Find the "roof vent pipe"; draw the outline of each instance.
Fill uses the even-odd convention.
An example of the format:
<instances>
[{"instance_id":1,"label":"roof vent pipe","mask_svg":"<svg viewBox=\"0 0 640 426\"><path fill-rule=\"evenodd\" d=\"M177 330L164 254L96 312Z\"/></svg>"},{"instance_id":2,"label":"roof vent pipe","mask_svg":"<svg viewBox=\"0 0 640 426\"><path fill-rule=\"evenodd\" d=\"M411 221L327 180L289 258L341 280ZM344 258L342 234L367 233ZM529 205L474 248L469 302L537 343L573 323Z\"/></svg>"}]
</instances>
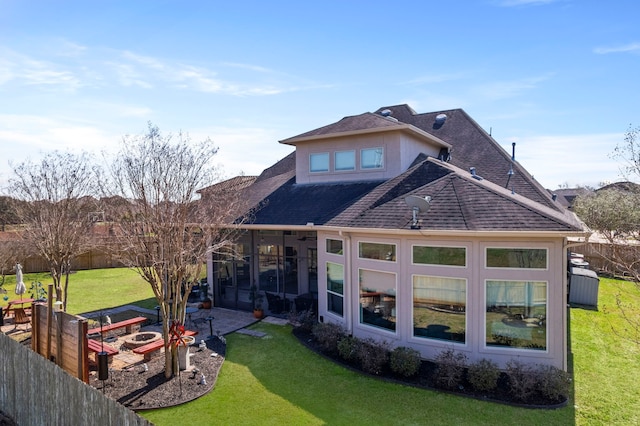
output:
<instances>
[{"instance_id":1,"label":"roof vent pipe","mask_svg":"<svg viewBox=\"0 0 640 426\"><path fill-rule=\"evenodd\" d=\"M474 167L470 167L470 172L472 177L477 180L482 180L484 179L480 176L476 174L476 168Z\"/></svg>"},{"instance_id":2,"label":"roof vent pipe","mask_svg":"<svg viewBox=\"0 0 640 426\"><path fill-rule=\"evenodd\" d=\"M389 109L385 109L381 111L380 114L385 117L388 117L392 115L392 111Z\"/></svg>"},{"instance_id":3,"label":"roof vent pipe","mask_svg":"<svg viewBox=\"0 0 640 426\"><path fill-rule=\"evenodd\" d=\"M513 165L515 161L515 149L516 143L512 141L512 153L510 169L508 173L508 179L505 188L508 188L511 178L514 174ZM514 193L514 190L512 186L512 193Z\"/></svg>"}]
</instances>

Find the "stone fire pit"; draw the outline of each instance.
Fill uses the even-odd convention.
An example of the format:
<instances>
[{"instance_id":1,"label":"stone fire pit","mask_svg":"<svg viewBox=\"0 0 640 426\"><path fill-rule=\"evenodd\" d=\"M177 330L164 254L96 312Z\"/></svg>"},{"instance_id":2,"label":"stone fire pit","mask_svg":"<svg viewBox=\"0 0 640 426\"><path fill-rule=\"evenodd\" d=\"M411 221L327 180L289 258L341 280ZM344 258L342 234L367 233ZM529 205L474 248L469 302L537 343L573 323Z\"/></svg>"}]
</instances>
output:
<instances>
[{"instance_id":1,"label":"stone fire pit","mask_svg":"<svg viewBox=\"0 0 640 426\"><path fill-rule=\"evenodd\" d=\"M131 335L124 339L124 345L131 349L137 348L156 341L161 339L162 335L157 332L148 331L144 332L138 332Z\"/></svg>"}]
</instances>

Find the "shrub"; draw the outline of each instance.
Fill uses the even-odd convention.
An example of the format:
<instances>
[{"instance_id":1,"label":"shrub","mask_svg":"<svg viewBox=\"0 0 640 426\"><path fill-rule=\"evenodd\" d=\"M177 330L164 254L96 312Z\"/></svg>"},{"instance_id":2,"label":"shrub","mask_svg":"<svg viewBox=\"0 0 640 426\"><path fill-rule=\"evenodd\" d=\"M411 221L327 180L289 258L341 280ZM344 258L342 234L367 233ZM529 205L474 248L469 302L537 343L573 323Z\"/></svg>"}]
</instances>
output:
<instances>
[{"instance_id":1,"label":"shrub","mask_svg":"<svg viewBox=\"0 0 640 426\"><path fill-rule=\"evenodd\" d=\"M330 353L337 353L338 342L346 335L346 332L342 326L330 323L318 323L312 327L312 333L314 337L318 342L322 349Z\"/></svg>"},{"instance_id":2,"label":"shrub","mask_svg":"<svg viewBox=\"0 0 640 426\"><path fill-rule=\"evenodd\" d=\"M535 373L532 367L524 364L517 360L511 360L506 365L506 371L508 376L509 388L514 398L520 401L526 401L535 393L537 384Z\"/></svg>"},{"instance_id":3,"label":"shrub","mask_svg":"<svg viewBox=\"0 0 640 426\"><path fill-rule=\"evenodd\" d=\"M470 365L467 372L467 378L472 387L476 390L482 392L486 392L494 390L497 386L497 383L500 376L500 371L497 364L487 359L482 359Z\"/></svg>"},{"instance_id":4,"label":"shrub","mask_svg":"<svg viewBox=\"0 0 640 426\"><path fill-rule=\"evenodd\" d=\"M370 374L378 375L382 373L384 366L388 363L389 357L389 346L387 342L382 341L382 342L370 338L362 340L356 339L357 345L356 351L357 353L357 358L360 363L362 370Z\"/></svg>"},{"instance_id":5,"label":"shrub","mask_svg":"<svg viewBox=\"0 0 640 426\"><path fill-rule=\"evenodd\" d=\"M312 310L305 310L300 312L290 312L288 316L288 321L296 327L307 332L312 331L314 326L318 324L316 316Z\"/></svg>"},{"instance_id":6,"label":"shrub","mask_svg":"<svg viewBox=\"0 0 640 426\"><path fill-rule=\"evenodd\" d=\"M550 400L561 400L569 395L571 380L570 374L565 371L552 366L543 365L538 367L535 373L537 378L537 382L536 386L542 396Z\"/></svg>"},{"instance_id":7,"label":"shrub","mask_svg":"<svg viewBox=\"0 0 640 426\"><path fill-rule=\"evenodd\" d=\"M390 367L392 371L405 377L409 377L415 375L419 370L421 364L420 353L414 349L406 347L398 347L390 352Z\"/></svg>"},{"instance_id":8,"label":"shrub","mask_svg":"<svg viewBox=\"0 0 640 426\"><path fill-rule=\"evenodd\" d=\"M347 361L353 361L357 359L358 338L351 336L346 336L339 340L337 346L337 350L340 357Z\"/></svg>"},{"instance_id":9,"label":"shrub","mask_svg":"<svg viewBox=\"0 0 640 426\"><path fill-rule=\"evenodd\" d=\"M458 388L461 384L466 366L467 360L467 356L462 353L457 353L451 348L440 353L435 360L437 367L434 373L434 378L436 385L442 388L450 390Z\"/></svg>"}]
</instances>

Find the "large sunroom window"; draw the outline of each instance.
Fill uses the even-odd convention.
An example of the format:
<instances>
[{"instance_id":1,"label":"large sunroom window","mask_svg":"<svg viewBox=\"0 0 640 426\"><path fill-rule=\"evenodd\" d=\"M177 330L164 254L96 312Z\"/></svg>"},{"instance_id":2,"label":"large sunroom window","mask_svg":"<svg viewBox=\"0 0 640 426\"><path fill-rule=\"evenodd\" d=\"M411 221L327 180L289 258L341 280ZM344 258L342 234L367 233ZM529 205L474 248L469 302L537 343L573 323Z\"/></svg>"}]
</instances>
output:
<instances>
[{"instance_id":1,"label":"large sunroom window","mask_svg":"<svg viewBox=\"0 0 640 426\"><path fill-rule=\"evenodd\" d=\"M390 261L396 261L396 244L377 243L361 242L359 244L359 257L364 259L368 259Z\"/></svg>"},{"instance_id":2,"label":"large sunroom window","mask_svg":"<svg viewBox=\"0 0 640 426\"><path fill-rule=\"evenodd\" d=\"M525 248L486 248L486 266L489 268L504 268L527 269L547 269L547 249Z\"/></svg>"},{"instance_id":3,"label":"large sunroom window","mask_svg":"<svg viewBox=\"0 0 640 426\"><path fill-rule=\"evenodd\" d=\"M414 337L426 338L464 343L466 334L466 292L467 280L462 278L441 277L431 276L413 275L413 311Z\"/></svg>"},{"instance_id":4,"label":"large sunroom window","mask_svg":"<svg viewBox=\"0 0 640 426\"><path fill-rule=\"evenodd\" d=\"M338 315L343 316L344 307L344 266L341 264L331 262L327 262L326 266L327 278L327 310Z\"/></svg>"},{"instance_id":5,"label":"large sunroom window","mask_svg":"<svg viewBox=\"0 0 640 426\"><path fill-rule=\"evenodd\" d=\"M414 245L412 248L412 262L415 264L425 264L443 266L453 266L466 267L466 248L462 247L450 247L428 246Z\"/></svg>"},{"instance_id":6,"label":"large sunroom window","mask_svg":"<svg viewBox=\"0 0 640 426\"><path fill-rule=\"evenodd\" d=\"M547 308L547 283L542 281L515 281L487 280L486 285L486 345L494 347L506 347L537 350L547 350L547 324L546 320Z\"/></svg>"},{"instance_id":7,"label":"large sunroom window","mask_svg":"<svg viewBox=\"0 0 640 426\"><path fill-rule=\"evenodd\" d=\"M396 275L392 273L363 269L359 269L360 319L361 323L377 327L394 331L396 330Z\"/></svg>"},{"instance_id":8,"label":"large sunroom window","mask_svg":"<svg viewBox=\"0 0 640 426\"><path fill-rule=\"evenodd\" d=\"M341 255L343 254L343 241L341 240L332 239L328 238L327 240L326 238L326 253Z\"/></svg>"}]
</instances>

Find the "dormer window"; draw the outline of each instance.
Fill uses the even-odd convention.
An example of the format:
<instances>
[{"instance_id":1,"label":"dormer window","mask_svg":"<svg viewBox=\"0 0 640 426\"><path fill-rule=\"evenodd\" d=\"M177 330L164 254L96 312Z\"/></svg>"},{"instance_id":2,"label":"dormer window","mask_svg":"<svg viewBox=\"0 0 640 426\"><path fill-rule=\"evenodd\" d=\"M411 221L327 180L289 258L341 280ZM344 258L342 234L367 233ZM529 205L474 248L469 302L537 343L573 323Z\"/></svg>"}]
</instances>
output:
<instances>
[{"instance_id":1,"label":"dormer window","mask_svg":"<svg viewBox=\"0 0 640 426\"><path fill-rule=\"evenodd\" d=\"M310 172L314 173L315 172L329 172L329 153L315 153L310 155Z\"/></svg>"},{"instance_id":2,"label":"dormer window","mask_svg":"<svg viewBox=\"0 0 640 426\"><path fill-rule=\"evenodd\" d=\"M335 167L334 165L336 171L348 171L355 170L355 151L351 150L349 151L339 151L335 152Z\"/></svg>"},{"instance_id":3,"label":"dormer window","mask_svg":"<svg viewBox=\"0 0 640 426\"><path fill-rule=\"evenodd\" d=\"M377 148L372 148L362 149L360 152L360 169L379 169L383 168L384 164L383 157L384 159L384 150L381 146Z\"/></svg>"}]
</instances>

